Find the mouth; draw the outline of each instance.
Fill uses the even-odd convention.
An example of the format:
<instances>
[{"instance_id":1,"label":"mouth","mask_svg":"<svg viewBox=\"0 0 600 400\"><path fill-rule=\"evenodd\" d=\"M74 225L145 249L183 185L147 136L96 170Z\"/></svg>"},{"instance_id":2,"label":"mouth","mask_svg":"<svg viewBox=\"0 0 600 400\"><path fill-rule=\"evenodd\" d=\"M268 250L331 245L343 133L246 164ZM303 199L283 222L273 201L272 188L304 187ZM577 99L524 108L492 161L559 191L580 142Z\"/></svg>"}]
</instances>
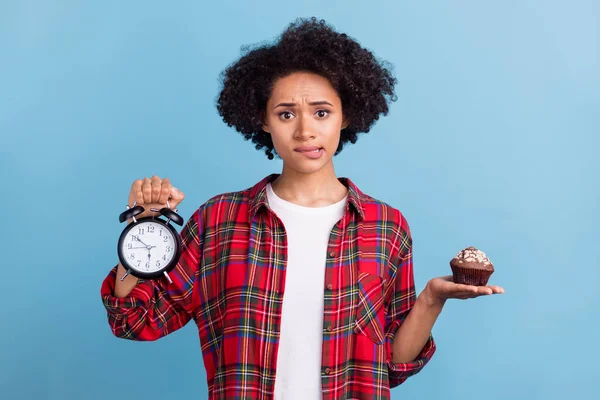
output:
<instances>
[{"instance_id":1,"label":"mouth","mask_svg":"<svg viewBox=\"0 0 600 400\"><path fill-rule=\"evenodd\" d=\"M300 154L305 158L309 159L314 160L320 159L324 154L324 150L322 147L312 146L303 146L298 148L294 149L294 151L299 153Z\"/></svg>"},{"instance_id":2,"label":"mouth","mask_svg":"<svg viewBox=\"0 0 600 400\"><path fill-rule=\"evenodd\" d=\"M312 146L303 146L295 149L293 150L295 151L303 153L317 153L322 149L324 149L322 147Z\"/></svg>"}]
</instances>

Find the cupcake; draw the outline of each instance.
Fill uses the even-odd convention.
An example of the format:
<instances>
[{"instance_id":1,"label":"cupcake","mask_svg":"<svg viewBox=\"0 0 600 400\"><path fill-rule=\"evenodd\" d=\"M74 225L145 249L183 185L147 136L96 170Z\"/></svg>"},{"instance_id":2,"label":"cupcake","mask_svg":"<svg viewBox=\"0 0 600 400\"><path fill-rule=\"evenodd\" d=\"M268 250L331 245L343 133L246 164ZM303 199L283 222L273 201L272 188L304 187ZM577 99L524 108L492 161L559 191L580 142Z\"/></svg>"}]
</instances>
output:
<instances>
[{"instance_id":1,"label":"cupcake","mask_svg":"<svg viewBox=\"0 0 600 400\"><path fill-rule=\"evenodd\" d=\"M471 246L462 250L449 262L453 273L453 279L455 283L479 286L485 286L494 271L493 265L487 257L485 253Z\"/></svg>"}]
</instances>

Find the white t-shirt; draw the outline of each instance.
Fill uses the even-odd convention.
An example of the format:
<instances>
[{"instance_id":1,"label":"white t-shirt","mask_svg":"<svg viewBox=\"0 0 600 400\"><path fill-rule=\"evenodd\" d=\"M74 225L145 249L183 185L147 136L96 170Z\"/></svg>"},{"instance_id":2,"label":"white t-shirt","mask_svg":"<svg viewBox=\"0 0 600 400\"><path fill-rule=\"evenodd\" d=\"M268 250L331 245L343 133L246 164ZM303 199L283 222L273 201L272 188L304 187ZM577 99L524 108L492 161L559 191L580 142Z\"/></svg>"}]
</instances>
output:
<instances>
[{"instance_id":1,"label":"white t-shirt","mask_svg":"<svg viewBox=\"0 0 600 400\"><path fill-rule=\"evenodd\" d=\"M322 207L305 207L286 201L275 194L270 184L266 187L269 206L282 221L286 231L288 247L288 253L282 311L281 330L277 361L274 400L322 400L321 367L323 330L324 280L327 248L331 231L334 225L342 218L347 197L337 203Z\"/></svg>"}]
</instances>

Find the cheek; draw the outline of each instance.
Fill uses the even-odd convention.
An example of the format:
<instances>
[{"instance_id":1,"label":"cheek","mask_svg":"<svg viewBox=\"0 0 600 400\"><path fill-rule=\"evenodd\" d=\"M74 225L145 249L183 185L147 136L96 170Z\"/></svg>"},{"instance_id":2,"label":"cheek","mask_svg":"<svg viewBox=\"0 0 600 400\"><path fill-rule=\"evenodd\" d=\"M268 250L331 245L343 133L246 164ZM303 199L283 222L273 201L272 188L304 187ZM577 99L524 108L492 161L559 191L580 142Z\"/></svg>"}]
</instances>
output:
<instances>
[{"instance_id":1,"label":"cheek","mask_svg":"<svg viewBox=\"0 0 600 400\"><path fill-rule=\"evenodd\" d=\"M270 135L272 140L274 144L281 143L283 143L289 140L289 135L290 137L289 130L284 126L282 126L275 123L275 124L271 125L271 130Z\"/></svg>"},{"instance_id":2,"label":"cheek","mask_svg":"<svg viewBox=\"0 0 600 400\"><path fill-rule=\"evenodd\" d=\"M336 122L330 125L327 130L327 143L332 146L337 147L341 137L341 122L336 121Z\"/></svg>"},{"instance_id":3,"label":"cheek","mask_svg":"<svg viewBox=\"0 0 600 400\"><path fill-rule=\"evenodd\" d=\"M278 118L273 118L269 121L270 133L274 143L277 142L281 143L292 140L296 129L296 124L292 121L282 121Z\"/></svg>"},{"instance_id":4,"label":"cheek","mask_svg":"<svg viewBox=\"0 0 600 400\"><path fill-rule=\"evenodd\" d=\"M284 154L289 147L292 140L292 136L286 133L285 129L278 129L274 127L269 135L271 136L271 140L276 151L279 155Z\"/></svg>"}]
</instances>

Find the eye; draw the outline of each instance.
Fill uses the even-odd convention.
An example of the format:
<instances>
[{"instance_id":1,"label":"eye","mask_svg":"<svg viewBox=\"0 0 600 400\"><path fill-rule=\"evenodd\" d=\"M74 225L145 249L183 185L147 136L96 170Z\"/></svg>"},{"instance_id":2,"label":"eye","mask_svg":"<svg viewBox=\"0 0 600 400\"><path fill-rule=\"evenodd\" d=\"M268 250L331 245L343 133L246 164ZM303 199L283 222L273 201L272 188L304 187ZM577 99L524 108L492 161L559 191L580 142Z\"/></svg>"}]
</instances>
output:
<instances>
[{"instance_id":1,"label":"eye","mask_svg":"<svg viewBox=\"0 0 600 400\"><path fill-rule=\"evenodd\" d=\"M316 113L319 118L323 118L327 116L329 113L329 111L324 109L320 110L318 110L317 113Z\"/></svg>"},{"instance_id":2,"label":"eye","mask_svg":"<svg viewBox=\"0 0 600 400\"><path fill-rule=\"evenodd\" d=\"M288 111L285 111L281 113L280 112L279 117L282 119L288 120L292 118L293 116L293 114L292 113Z\"/></svg>"}]
</instances>

